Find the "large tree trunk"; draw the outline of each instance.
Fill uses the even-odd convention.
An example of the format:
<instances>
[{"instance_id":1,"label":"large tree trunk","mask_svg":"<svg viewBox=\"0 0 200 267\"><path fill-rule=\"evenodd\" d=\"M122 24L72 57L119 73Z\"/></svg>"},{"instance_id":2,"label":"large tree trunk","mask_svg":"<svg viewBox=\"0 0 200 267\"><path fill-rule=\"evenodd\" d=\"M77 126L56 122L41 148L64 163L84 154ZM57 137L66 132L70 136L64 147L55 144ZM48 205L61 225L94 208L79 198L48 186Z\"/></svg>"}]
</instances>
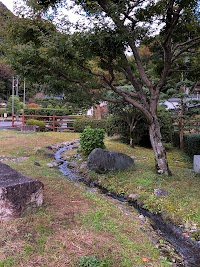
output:
<instances>
[{"instance_id":1,"label":"large tree trunk","mask_svg":"<svg viewBox=\"0 0 200 267\"><path fill-rule=\"evenodd\" d=\"M165 149L162 143L162 140L160 130L160 126L157 118L155 116L153 120L153 121L149 126L149 132L151 144L154 152L156 167L158 173L168 175L166 176L170 176L171 175L171 171L169 169L167 160L166 155Z\"/></svg>"}]
</instances>

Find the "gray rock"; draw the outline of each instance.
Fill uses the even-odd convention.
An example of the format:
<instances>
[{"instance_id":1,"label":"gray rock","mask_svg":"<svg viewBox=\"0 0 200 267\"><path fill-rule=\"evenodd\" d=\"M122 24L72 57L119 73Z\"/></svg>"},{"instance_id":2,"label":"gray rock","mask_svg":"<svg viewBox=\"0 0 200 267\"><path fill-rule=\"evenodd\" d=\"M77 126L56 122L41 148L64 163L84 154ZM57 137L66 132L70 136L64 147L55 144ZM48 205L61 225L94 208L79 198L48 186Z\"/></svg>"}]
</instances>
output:
<instances>
[{"instance_id":1,"label":"gray rock","mask_svg":"<svg viewBox=\"0 0 200 267\"><path fill-rule=\"evenodd\" d=\"M36 180L23 176L18 172L6 164L0 163L0 219L9 219L20 216L24 211L33 207L37 207L42 205L43 201L43 185L40 181Z\"/></svg>"},{"instance_id":2,"label":"gray rock","mask_svg":"<svg viewBox=\"0 0 200 267\"><path fill-rule=\"evenodd\" d=\"M130 194L128 197L129 200L135 200L139 199L140 195L138 194Z\"/></svg>"},{"instance_id":3,"label":"gray rock","mask_svg":"<svg viewBox=\"0 0 200 267\"><path fill-rule=\"evenodd\" d=\"M169 195L169 192L167 190L163 189L154 189L154 195L158 197L163 197Z\"/></svg>"},{"instance_id":4,"label":"gray rock","mask_svg":"<svg viewBox=\"0 0 200 267\"><path fill-rule=\"evenodd\" d=\"M51 162L53 163L47 163L46 165L50 168L57 167L59 165L55 162Z\"/></svg>"},{"instance_id":5,"label":"gray rock","mask_svg":"<svg viewBox=\"0 0 200 267\"><path fill-rule=\"evenodd\" d=\"M78 171L80 174L85 173L86 173L88 169L87 168L87 163L85 162L83 162L78 169Z\"/></svg>"},{"instance_id":6,"label":"gray rock","mask_svg":"<svg viewBox=\"0 0 200 267\"><path fill-rule=\"evenodd\" d=\"M104 174L102 173L107 173L115 171L125 170L129 168L133 165L134 161L132 158L124 154L117 152L97 148L92 151L88 157L87 164L88 169L95 171L97 173Z\"/></svg>"},{"instance_id":7,"label":"gray rock","mask_svg":"<svg viewBox=\"0 0 200 267\"><path fill-rule=\"evenodd\" d=\"M55 156L53 152L45 152L44 155L45 158L49 158L54 159Z\"/></svg>"},{"instance_id":8,"label":"gray rock","mask_svg":"<svg viewBox=\"0 0 200 267\"><path fill-rule=\"evenodd\" d=\"M63 163L63 160L57 160L55 161L58 167L60 165Z\"/></svg>"},{"instance_id":9,"label":"gray rock","mask_svg":"<svg viewBox=\"0 0 200 267\"><path fill-rule=\"evenodd\" d=\"M77 167L77 164L74 162L68 162L67 166L69 169L73 169Z\"/></svg>"},{"instance_id":10,"label":"gray rock","mask_svg":"<svg viewBox=\"0 0 200 267\"><path fill-rule=\"evenodd\" d=\"M40 166L42 165L38 162L34 162L34 165L36 166Z\"/></svg>"},{"instance_id":11,"label":"gray rock","mask_svg":"<svg viewBox=\"0 0 200 267\"><path fill-rule=\"evenodd\" d=\"M141 216L140 214L138 218L142 221L145 222L146 220L145 216L141 214Z\"/></svg>"}]
</instances>

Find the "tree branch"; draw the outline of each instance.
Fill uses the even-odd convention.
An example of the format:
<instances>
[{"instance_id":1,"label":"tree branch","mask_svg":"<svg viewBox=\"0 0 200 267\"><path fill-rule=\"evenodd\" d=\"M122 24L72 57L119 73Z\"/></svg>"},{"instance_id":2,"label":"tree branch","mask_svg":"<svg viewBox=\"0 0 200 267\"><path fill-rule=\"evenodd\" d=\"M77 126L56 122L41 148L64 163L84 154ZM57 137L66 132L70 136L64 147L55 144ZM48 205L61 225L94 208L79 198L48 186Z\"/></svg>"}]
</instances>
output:
<instances>
[{"instance_id":1,"label":"tree branch","mask_svg":"<svg viewBox=\"0 0 200 267\"><path fill-rule=\"evenodd\" d=\"M198 37L197 37L192 40L187 41L184 43L177 45L176 50L174 48L174 51L173 51L175 55L172 58L172 62L173 62L181 55L185 52L186 52L191 48L195 47L195 46L200 44L200 36ZM175 53L178 48L179 47L183 47L176 55ZM183 45L185 44L186 46Z\"/></svg>"}]
</instances>

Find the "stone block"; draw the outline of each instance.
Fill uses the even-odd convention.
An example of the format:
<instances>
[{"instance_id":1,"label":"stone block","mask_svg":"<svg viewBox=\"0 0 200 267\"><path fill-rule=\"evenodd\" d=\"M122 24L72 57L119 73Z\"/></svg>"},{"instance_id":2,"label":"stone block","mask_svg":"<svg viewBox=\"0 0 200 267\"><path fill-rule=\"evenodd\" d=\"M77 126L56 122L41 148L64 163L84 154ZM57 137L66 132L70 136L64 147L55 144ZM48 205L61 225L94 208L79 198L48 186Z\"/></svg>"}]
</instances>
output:
<instances>
[{"instance_id":1,"label":"stone block","mask_svg":"<svg viewBox=\"0 0 200 267\"><path fill-rule=\"evenodd\" d=\"M9 166L5 164L0 162L0 219L9 219L13 218L18 217L26 210L35 207L41 206L43 202L43 186L42 182L24 176Z\"/></svg>"},{"instance_id":2,"label":"stone block","mask_svg":"<svg viewBox=\"0 0 200 267\"><path fill-rule=\"evenodd\" d=\"M200 155L194 155L193 162L193 168L195 173L200 173Z\"/></svg>"},{"instance_id":3,"label":"stone block","mask_svg":"<svg viewBox=\"0 0 200 267\"><path fill-rule=\"evenodd\" d=\"M21 127L21 131L24 132L34 132L38 131L39 127L40 126L32 125L24 125Z\"/></svg>"}]
</instances>

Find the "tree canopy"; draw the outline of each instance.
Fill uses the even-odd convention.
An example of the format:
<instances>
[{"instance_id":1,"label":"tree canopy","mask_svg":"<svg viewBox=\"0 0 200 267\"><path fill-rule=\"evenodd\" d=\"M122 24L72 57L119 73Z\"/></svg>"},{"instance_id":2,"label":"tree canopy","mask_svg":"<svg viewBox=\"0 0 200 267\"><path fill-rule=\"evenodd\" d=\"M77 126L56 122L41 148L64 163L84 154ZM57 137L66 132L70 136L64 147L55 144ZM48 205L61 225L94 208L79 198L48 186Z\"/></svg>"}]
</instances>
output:
<instances>
[{"instance_id":1,"label":"tree canopy","mask_svg":"<svg viewBox=\"0 0 200 267\"><path fill-rule=\"evenodd\" d=\"M149 131L152 147L154 151L157 169L159 173L170 174L167 162L164 148L162 144L159 122L157 114L157 109L159 98L168 78L176 70L180 69L180 64L184 65L184 61L186 57L190 57L198 52L200 40L200 24L197 0L160 0L156 1L136 0L132 1L100 0L96 1L80 0L69 1L53 0L42 0L34 1L27 0L25 1L36 13L43 11L47 14L50 7L56 8L61 4L65 2L69 4L73 3L83 8L87 17L91 18L91 24L87 26L87 30L76 32L73 34L53 33L51 37L46 38L42 35L42 43L36 50L32 43L28 43L29 54L36 56L36 61L38 68L36 71L40 74L41 66L46 66L45 73L53 75L59 76L59 82L62 80L72 83L79 87L81 92L89 92L84 90L94 87L97 92L106 90L110 90L117 94L122 100L132 105L141 111L149 125ZM119 74L124 76L127 82L132 85L133 91L120 88L116 86L116 81ZM145 57L141 50L142 46L147 48ZM127 55L128 52L132 54L131 60ZM21 52L24 47L22 46L17 52ZM113 99L107 99L107 101L113 101ZM25 54L27 51L27 43L26 45Z\"/></svg>"}]
</instances>

